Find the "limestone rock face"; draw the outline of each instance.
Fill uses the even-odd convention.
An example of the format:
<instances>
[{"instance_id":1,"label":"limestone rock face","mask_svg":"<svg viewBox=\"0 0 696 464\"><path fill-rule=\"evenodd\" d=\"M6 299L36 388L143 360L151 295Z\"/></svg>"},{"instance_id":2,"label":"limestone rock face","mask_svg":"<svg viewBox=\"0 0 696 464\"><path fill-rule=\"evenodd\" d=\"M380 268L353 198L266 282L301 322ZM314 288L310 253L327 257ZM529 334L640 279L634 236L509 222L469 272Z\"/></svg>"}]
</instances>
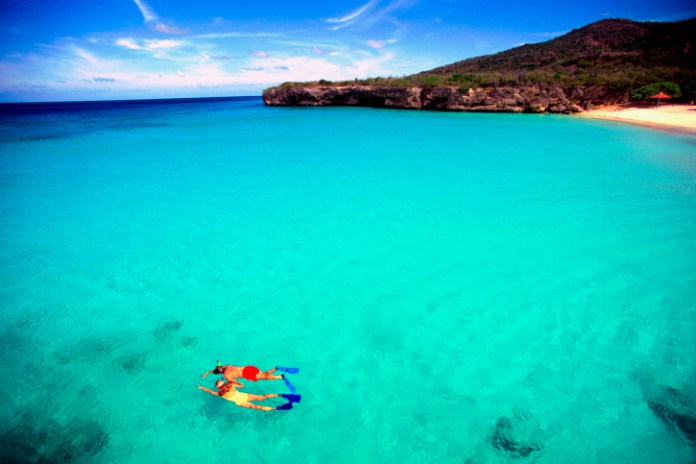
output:
<instances>
[{"instance_id":1,"label":"limestone rock face","mask_svg":"<svg viewBox=\"0 0 696 464\"><path fill-rule=\"evenodd\" d=\"M363 85L347 86L310 86L275 87L265 91L263 96L265 104L271 106L357 106L380 107L408 108L417 109L421 108L420 95L420 88L375 88Z\"/></svg>"},{"instance_id":2,"label":"limestone rock face","mask_svg":"<svg viewBox=\"0 0 696 464\"><path fill-rule=\"evenodd\" d=\"M590 89L571 89L570 97L562 87L519 87L472 88L466 91L453 87L435 87L431 88L411 87L375 87L367 85L356 84L339 86L303 85L290 85L271 88L266 90L263 95L265 104L271 106L357 106L448 111L462 111L536 113L575 113L583 111L582 102L597 99L603 100L608 97Z\"/></svg>"}]
</instances>

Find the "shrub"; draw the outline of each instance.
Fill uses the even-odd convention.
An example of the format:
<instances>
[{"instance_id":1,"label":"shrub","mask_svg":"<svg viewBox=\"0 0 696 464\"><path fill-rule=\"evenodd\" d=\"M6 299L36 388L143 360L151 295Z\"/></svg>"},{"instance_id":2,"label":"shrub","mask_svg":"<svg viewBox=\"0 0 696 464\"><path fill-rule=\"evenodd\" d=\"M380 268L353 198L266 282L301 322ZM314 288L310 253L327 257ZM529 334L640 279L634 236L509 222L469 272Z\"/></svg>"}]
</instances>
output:
<instances>
[{"instance_id":1,"label":"shrub","mask_svg":"<svg viewBox=\"0 0 696 464\"><path fill-rule=\"evenodd\" d=\"M434 87L438 86L441 82L441 77L436 75L431 75L423 78L422 83L423 87Z\"/></svg>"},{"instance_id":2,"label":"shrub","mask_svg":"<svg viewBox=\"0 0 696 464\"><path fill-rule=\"evenodd\" d=\"M658 83L649 84L636 89L631 92L631 99L636 100L644 100L660 92L664 92L671 97L678 98L682 95L679 85L673 82L656 82Z\"/></svg>"}]
</instances>

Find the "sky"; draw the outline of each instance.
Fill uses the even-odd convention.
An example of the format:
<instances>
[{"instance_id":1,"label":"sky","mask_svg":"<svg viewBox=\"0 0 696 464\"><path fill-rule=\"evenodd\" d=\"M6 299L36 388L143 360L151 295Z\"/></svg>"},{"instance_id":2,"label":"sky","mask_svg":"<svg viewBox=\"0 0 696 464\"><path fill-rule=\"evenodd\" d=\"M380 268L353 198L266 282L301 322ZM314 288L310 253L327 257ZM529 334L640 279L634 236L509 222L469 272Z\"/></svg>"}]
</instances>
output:
<instances>
[{"instance_id":1,"label":"sky","mask_svg":"<svg viewBox=\"0 0 696 464\"><path fill-rule=\"evenodd\" d=\"M696 17L696 4L691 0L664 0L657 2L618 0L564 2L544 0L533 1L409 0L280 0L0 0L0 102L100 100L260 95L263 89L286 81L335 80L408 75L467 58L494 53L528 43L543 42L590 23L608 18L626 18L641 21L673 21Z\"/></svg>"}]
</instances>

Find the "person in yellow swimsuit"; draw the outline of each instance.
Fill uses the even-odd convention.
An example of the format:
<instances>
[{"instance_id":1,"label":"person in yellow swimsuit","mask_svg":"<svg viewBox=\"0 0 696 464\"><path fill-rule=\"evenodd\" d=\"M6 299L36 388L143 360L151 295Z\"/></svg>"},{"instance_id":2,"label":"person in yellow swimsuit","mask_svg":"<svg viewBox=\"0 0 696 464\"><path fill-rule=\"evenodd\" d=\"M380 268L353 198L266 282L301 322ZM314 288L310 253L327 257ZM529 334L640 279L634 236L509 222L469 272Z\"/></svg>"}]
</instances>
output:
<instances>
[{"instance_id":1,"label":"person in yellow swimsuit","mask_svg":"<svg viewBox=\"0 0 696 464\"><path fill-rule=\"evenodd\" d=\"M277 366L265 372L254 366L249 365L245 366L223 365L217 360L217 365L214 369L207 371L202 374L202 379L211 374L223 375L224 379L230 382L235 382L239 388L244 386L235 379L242 378L255 382L258 380L283 380L285 384L292 393L295 393L295 388L287 378L285 374L299 374L299 368ZM280 375L275 375L276 371L284 372Z\"/></svg>"},{"instance_id":2,"label":"person in yellow swimsuit","mask_svg":"<svg viewBox=\"0 0 696 464\"><path fill-rule=\"evenodd\" d=\"M239 391L234 387L242 385L237 381L225 382L219 379L215 384L216 392L200 385L199 384L198 389L202 390L214 396L217 396L229 401L243 408L255 409L264 411L279 410L288 410L292 408L292 403L300 402L302 395L286 394L272 394L260 395L250 394ZM288 400L288 403L282 405L277 407L264 406L252 403L255 401L259 402L263 400L282 397Z\"/></svg>"}]
</instances>

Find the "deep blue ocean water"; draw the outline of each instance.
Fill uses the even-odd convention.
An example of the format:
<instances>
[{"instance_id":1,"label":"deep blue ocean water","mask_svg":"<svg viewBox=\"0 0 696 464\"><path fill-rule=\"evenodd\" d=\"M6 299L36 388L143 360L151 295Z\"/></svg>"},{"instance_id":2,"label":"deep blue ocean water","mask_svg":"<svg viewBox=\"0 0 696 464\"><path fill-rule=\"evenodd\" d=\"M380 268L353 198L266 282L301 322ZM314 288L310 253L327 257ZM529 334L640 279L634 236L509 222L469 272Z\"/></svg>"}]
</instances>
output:
<instances>
[{"instance_id":1,"label":"deep blue ocean water","mask_svg":"<svg viewBox=\"0 0 696 464\"><path fill-rule=\"evenodd\" d=\"M81 103L0 106L0 405L0 462L188 463L192 462L381 463L693 463L696 451L696 137L568 116L445 113L354 108L267 108L259 98ZM228 364L301 367L292 380L304 399L291 411L248 411L197 390L199 383L212 388L213 379L199 377L219 360ZM246 382L249 393L288 392L282 382Z\"/></svg>"}]
</instances>

